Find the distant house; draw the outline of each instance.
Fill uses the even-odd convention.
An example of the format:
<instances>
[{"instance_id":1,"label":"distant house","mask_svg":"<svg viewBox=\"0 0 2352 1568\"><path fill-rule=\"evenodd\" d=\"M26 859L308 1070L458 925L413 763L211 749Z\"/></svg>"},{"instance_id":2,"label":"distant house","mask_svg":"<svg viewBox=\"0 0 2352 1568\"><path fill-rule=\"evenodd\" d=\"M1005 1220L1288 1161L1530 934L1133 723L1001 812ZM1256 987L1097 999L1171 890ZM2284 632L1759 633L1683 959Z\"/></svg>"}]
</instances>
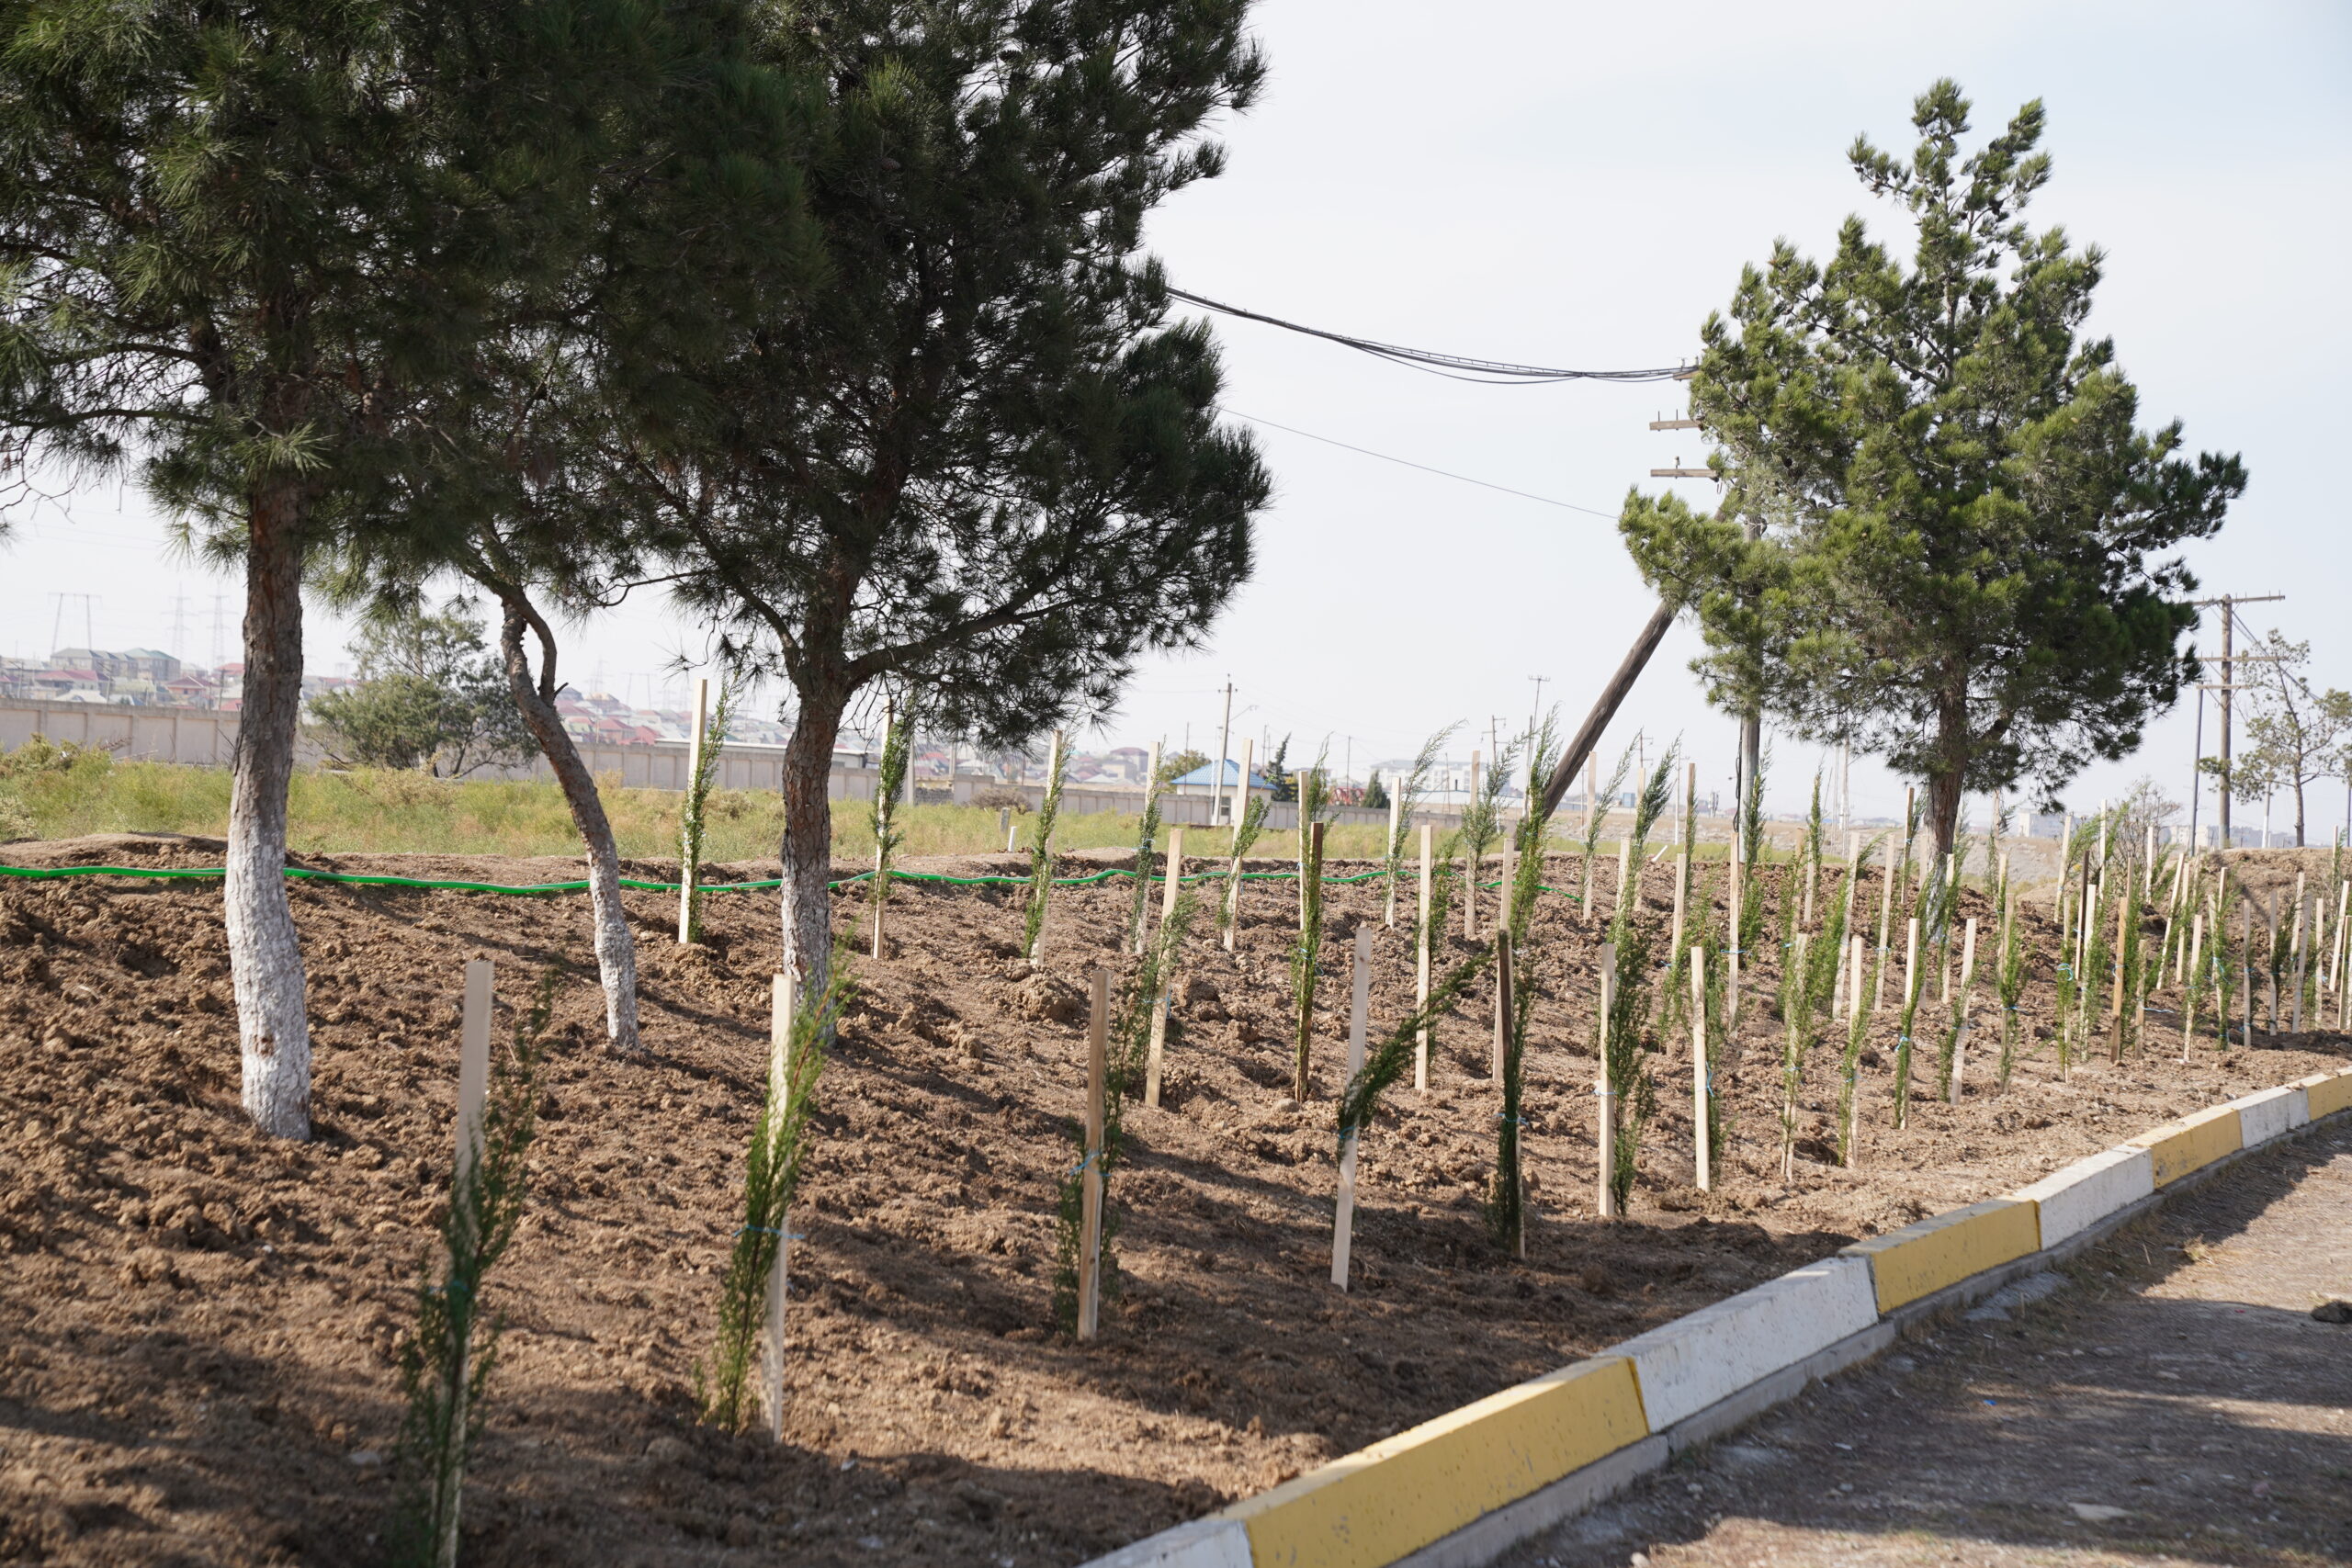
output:
<instances>
[{"instance_id":1,"label":"distant house","mask_svg":"<svg viewBox=\"0 0 2352 1568\"><path fill-rule=\"evenodd\" d=\"M1235 791L1238 786L1241 767L1238 761L1227 760L1221 763L1206 763L1173 780L1170 786L1173 794L1207 796L1215 793ZM1250 774L1249 793L1272 799L1274 786L1263 774L1253 768Z\"/></svg>"}]
</instances>

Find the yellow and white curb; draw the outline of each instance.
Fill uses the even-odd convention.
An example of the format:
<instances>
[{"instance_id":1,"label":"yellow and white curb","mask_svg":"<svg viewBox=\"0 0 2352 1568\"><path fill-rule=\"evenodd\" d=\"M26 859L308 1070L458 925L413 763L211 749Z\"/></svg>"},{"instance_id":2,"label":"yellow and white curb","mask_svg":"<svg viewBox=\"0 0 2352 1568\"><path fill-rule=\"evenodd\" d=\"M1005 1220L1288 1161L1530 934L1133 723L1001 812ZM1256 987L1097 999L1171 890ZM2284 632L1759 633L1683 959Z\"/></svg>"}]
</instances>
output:
<instances>
[{"instance_id":1,"label":"yellow and white curb","mask_svg":"<svg viewBox=\"0 0 2352 1568\"><path fill-rule=\"evenodd\" d=\"M1096 1559L1085 1568L1472 1568L1666 1463L1674 1452L1722 1434L1818 1380L1880 1352L1910 1323L1979 1296L2094 1242L2188 1176L2352 1107L2352 1066L2255 1094L2182 1118L2074 1164L2029 1187L1871 1238L1562 1369L1455 1410L1225 1509Z\"/></svg>"}]
</instances>

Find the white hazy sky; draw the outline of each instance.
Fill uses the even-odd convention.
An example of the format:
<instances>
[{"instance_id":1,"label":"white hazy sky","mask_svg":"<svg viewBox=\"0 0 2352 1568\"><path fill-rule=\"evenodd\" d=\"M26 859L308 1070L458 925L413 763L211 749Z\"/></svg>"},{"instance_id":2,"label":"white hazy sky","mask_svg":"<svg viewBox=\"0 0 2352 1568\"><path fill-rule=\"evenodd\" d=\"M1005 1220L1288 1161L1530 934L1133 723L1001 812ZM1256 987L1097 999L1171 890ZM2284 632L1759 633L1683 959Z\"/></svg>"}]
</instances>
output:
<instances>
[{"instance_id":1,"label":"white hazy sky","mask_svg":"<svg viewBox=\"0 0 2352 1568\"><path fill-rule=\"evenodd\" d=\"M1227 128L1229 173L1175 199L1149 235L1182 288L1358 335L1482 356L1590 368L1675 364L1695 353L1697 326L1780 235L1819 255L1850 211L1893 233L1894 214L1867 200L1842 157L1855 132L1907 152L1911 99L1939 74L1961 80L1984 134L2032 96L2046 101L2055 175L2030 216L2109 253L2092 331L2114 337L2148 424L2181 418L2190 448L2243 453L2253 482L2221 537L2190 552L2208 592L2290 594L2248 615L2313 644L2315 681L2352 685L2340 480L2325 468L2342 416L2328 385L2352 353L2340 296L2352 203L2352 11L2338 4L1788 4L1621 8L1472 0L1438 8L1387 0L1263 0L1255 19L1272 73L1260 107ZM1609 520L1649 468L1704 457L1690 434L1645 428L1679 401L1671 387L1463 385L1249 322L1222 321L1231 411L1590 509L1570 512L1405 468L1260 425L1278 495L1260 531L1258 570L1202 652L1148 664L1108 734L1119 741L1214 744L1223 680L1238 684L1236 733L1289 733L1308 754L1328 732L1333 761L1396 758L1447 720L1524 722L1537 687L1576 721L1651 608ZM161 525L136 491L109 487L21 515L0 552L0 649L45 653L62 605L64 641L141 642L209 661L216 593L233 648L236 585L167 556ZM1728 783L1733 726L1705 706L1687 667L1697 639L1678 627L1621 716L1611 750L1636 728L1687 739L1710 786ZM579 632L566 673L647 697L657 671L703 638L651 598ZM2194 701L2154 725L2140 756L2087 773L2067 794L2082 808L2146 773L2185 789ZM1798 806L1816 755L1791 740L1779 745L1774 807ZM1856 809L1897 810L1902 784L1857 760ZM323 670L342 661L345 629L317 615L310 656ZM2342 818L2344 797L2326 784L2312 804L2317 831Z\"/></svg>"}]
</instances>

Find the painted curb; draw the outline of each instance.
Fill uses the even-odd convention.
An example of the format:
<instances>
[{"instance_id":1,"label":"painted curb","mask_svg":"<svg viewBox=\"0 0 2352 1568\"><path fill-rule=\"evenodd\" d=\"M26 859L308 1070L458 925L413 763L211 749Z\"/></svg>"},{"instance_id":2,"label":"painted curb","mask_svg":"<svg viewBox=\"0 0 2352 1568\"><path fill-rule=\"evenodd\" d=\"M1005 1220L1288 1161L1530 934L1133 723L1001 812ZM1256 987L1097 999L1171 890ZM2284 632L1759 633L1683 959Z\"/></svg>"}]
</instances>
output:
<instances>
[{"instance_id":1,"label":"painted curb","mask_svg":"<svg viewBox=\"0 0 2352 1568\"><path fill-rule=\"evenodd\" d=\"M1555 1371L1460 1408L1229 1507L1093 1560L1083 1568L1476 1568L1663 1466L1678 1452L1724 1435L1816 1382L1877 1356L1902 1334L2075 1255L2161 1205L2174 1184L2191 1186L2250 1151L2352 1107L2352 1066L2183 1117L2063 1168L2031 1186L1874 1237Z\"/></svg>"},{"instance_id":2,"label":"painted curb","mask_svg":"<svg viewBox=\"0 0 2352 1568\"><path fill-rule=\"evenodd\" d=\"M2245 1147L2236 1106L2227 1104L2181 1117L2127 1141L2127 1145L2144 1148L2151 1152L2155 1186L2163 1188L2210 1163Z\"/></svg>"},{"instance_id":3,"label":"painted curb","mask_svg":"<svg viewBox=\"0 0 2352 1568\"><path fill-rule=\"evenodd\" d=\"M1247 1529L1239 1521L1217 1517L1183 1523L1092 1561L1086 1568L1253 1568Z\"/></svg>"},{"instance_id":4,"label":"painted curb","mask_svg":"<svg viewBox=\"0 0 2352 1568\"><path fill-rule=\"evenodd\" d=\"M1705 1307L1602 1352L1634 1361L1648 1430L1657 1433L1873 1324L1879 1315L1870 1267L1864 1258L1834 1256Z\"/></svg>"},{"instance_id":5,"label":"painted curb","mask_svg":"<svg viewBox=\"0 0 2352 1568\"><path fill-rule=\"evenodd\" d=\"M2012 1198L1995 1197L1842 1248L1840 1255L1870 1260L1879 1312L1885 1314L1980 1272L2032 1253L2041 1247L2037 1204Z\"/></svg>"},{"instance_id":6,"label":"painted curb","mask_svg":"<svg viewBox=\"0 0 2352 1568\"><path fill-rule=\"evenodd\" d=\"M2309 1121L2304 1090L2290 1085L2248 1094L2229 1103L2239 1113L2241 1147L2253 1149L2282 1136Z\"/></svg>"},{"instance_id":7,"label":"painted curb","mask_svg":"<svg viewBox=\"0 0 2352 1568\"><path fill-rule=\"evenodd\" d=\"M2315 1121L2324 1116L2352 1108L2352 1067L2335 1074L2317 1074L2300 1081L2306 1092L2309 1119Z\"/></svg>"},{"instance_id":8,"label":"painted curb","mask_svg":"<svg viewBox=\"0 0 2352 1568\"><path fill-rule=\"evenodd\" d=\"M1647 1436L1632 1362L1615 1356L1577 1362L1447 1414L1236 1505L1220 1517L1246 1524L1254 1568L1380 1568Z\"/></svg>"},{"instance_id":9,"label":"painted curb","mask_svg":"<svg viewBox=\"0 0 2352 1568\"><path fill-rule=\"evenodd\" d=\"M2127 1145L2091 1155L2009 1196L2037 1204L2040 1246L2046 1249L2077 1234L2110 1213L2152 1195L2155 1190L2153 1159L2148 1150Z\"/></svg>"}]
</instances>

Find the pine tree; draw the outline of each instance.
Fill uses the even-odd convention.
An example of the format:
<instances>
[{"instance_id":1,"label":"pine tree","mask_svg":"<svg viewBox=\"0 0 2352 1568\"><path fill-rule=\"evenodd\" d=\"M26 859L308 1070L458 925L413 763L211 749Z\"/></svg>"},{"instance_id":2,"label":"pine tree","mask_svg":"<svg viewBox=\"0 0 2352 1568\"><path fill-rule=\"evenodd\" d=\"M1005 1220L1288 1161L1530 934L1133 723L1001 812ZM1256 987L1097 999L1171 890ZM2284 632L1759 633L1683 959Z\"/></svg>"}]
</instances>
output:
<instances>
[{"instance_id":1,"label":"pine tree","mask_svg":"<svg viewBox=\"0 0 2352 1568\"><path fill-rule=\"evenodd\" d=\"M2172 548L2215 533L2246 478L2236 457L2182 457L2180 425L2136 429L2137 396L2108 341L2078 338L2105 265L2100 251L2071 248L2063 231L2030 233L2020 214L2050 175L2040 102L2027 104L2002 133L1963 154L1970 105L1944 80L1916 101L1919 145L1905 163L1858 139L1849 158L1868 190L1902 205L1917 229L1914 263L1906 267L1851 217L1826 265L1779 244L1768 267L1745 271L1726 317L1710 316L1691 397L1728 488L1721 512L1703 518L1672 497L1629 497L1620 525L1647 576L1696 602L1710 650L1700 668L1732 706L1752 694L1805 738L1848 740L1927 784L1938 854L1951 847L1962 792L2011 788L2029 776L2053 791L2093 759L2127 755L2149 716L2168 707L2195 668L2177 644L2197 617L2185 600L2196 582Z\"/></svg>"},{"instance_id":2,"label":"pine tree","mask_svg":"<svg viewBox=\"0 0 2352 1568\"><path fill-rule=\"evenodd\" d=\"M490 314L550 283L545 232L570 229L600 146L603 86L637 57L658 12L620 6L552 17L546 7L277 0L231 8L171 0L130 8L97 0L11 1L0 19L0 264L6 278L0 416L18 466L132 471L214 554L243 561L243 696L233 776L224 902L248 1114L268 1134L300 1138L309 1132L310 1052L302 964L283 880L286 803L300 705L303 575L326 543L373 527L415 457L408 416L459 378Z\"/></svg>"},{"instance_id":3,"label":"pine tree","mask_svg":"<svg viewBox=\"0 0 2352 1568\"><path fill-rule=\"evenodd\" d=\"M937 729L998 747L1104 711L1141 653L1193 641L1250 571L1251 524L1270 488L1251 443L1218 424L1219 365L1204 328L1170 322L1160 270L1139 252L1142 220L1159 200L1222 166L1206 122L1250 100L1263 68L1242 30L1247 0L1074 6L1036 0L945 10L899 0L824 0L786 10L776 49L787 70L823 85L804 187L819 231L824 287L775 293L745 315L721 354L681 358L664 372L693 391L614 462L611 477L660 517L681 598L722 628L731 656L785 678L796 724L783 761L785 959L816 989L830 962L828 769L842 715L861 690L885 676L921 681Z\"/></svg>"}]
</instances>

